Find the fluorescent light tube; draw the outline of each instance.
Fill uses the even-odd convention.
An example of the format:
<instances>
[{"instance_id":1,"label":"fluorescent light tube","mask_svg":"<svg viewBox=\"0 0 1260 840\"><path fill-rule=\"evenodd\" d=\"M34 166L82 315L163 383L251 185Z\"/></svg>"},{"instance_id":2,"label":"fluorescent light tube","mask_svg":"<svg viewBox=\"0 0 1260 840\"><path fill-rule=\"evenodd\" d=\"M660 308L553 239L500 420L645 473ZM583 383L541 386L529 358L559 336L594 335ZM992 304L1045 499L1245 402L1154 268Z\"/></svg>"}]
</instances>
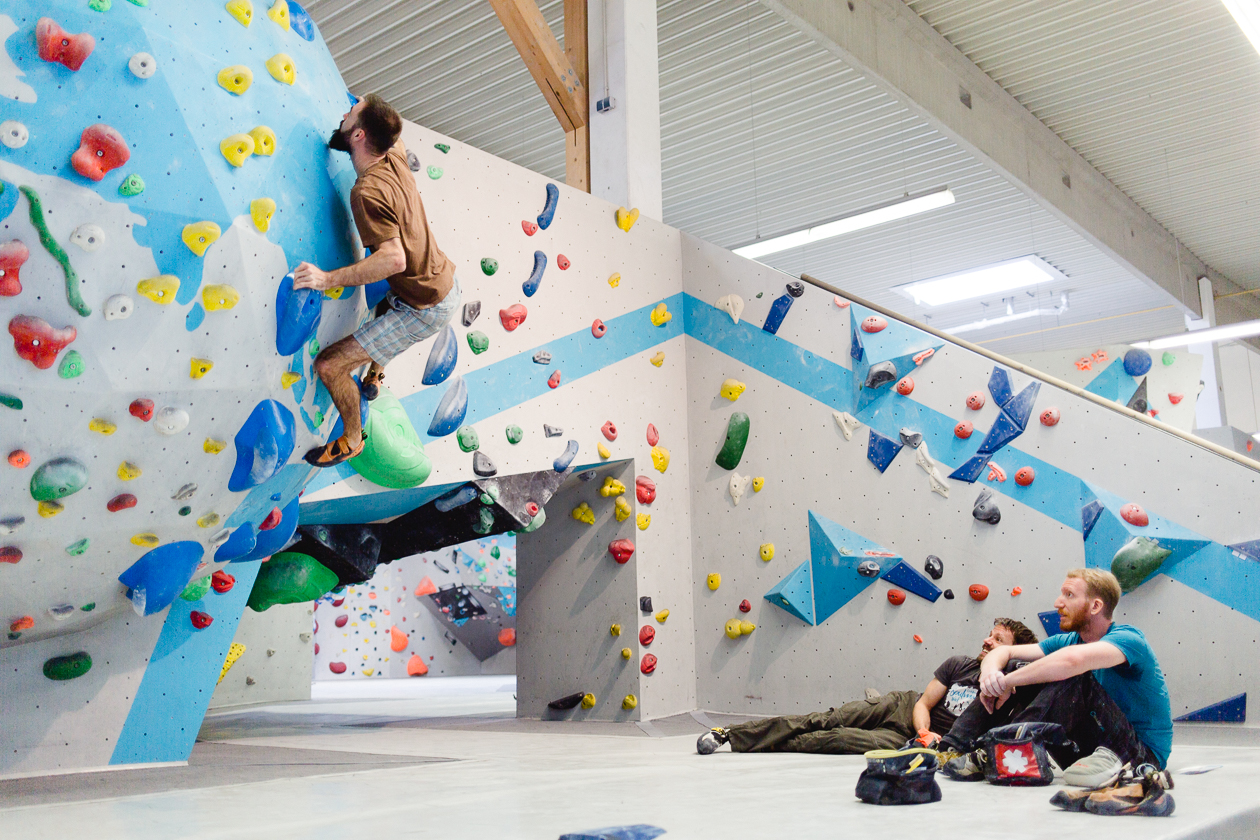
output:
<instances>
[{"instance_id":1,"label":"fluorescent light tube","mask_svg":"<svg viewBox=\"0 0 1260 840\"><path fill-rule=\"evenodd\" d=\"M928 193L910 196L809 228L759 241L733 249L733 253L750 259L754 259L904 218L952 204L956 201L953 193L946 187Z\"/></svg>"},{"instance_id":2,"label":"fluorescent light tube","mask_svg":"<svg viewBox=\"0 0 1260 840\"><path fill-rule=\"evenodd\" d=\"M953 274L918 281L893 287L895 291L913 299L916 304L934 307L971 299L994 295L1051 281L1066 282L1066 276L1039 257L1029 255Z\"/></svg>"},{"instance_id":3,"label":"fluorescent light tube","mask_svg":"<svg viewBox=\"0 0 1260 840\"><path fill-rule=\"evenodd\" d=\"M1224 341L1260 335L1260 320L1252 320L1206 329L1186 332L1141 342L1135 342L1130 346L1147 349L1161 349L1172 347Z\"/></svg>"},{"instance_id":4,"label":"fluorescent light tube","mask_svg":"<svg viewBox=\"0 0 1260 840\"><path fill-rule=\"evenodd\" d=\"M1254 0L1221 0L1225 6L1234 18L1240 28L1258 52L1260 52L1260 5Z\"/></svg>"}]
</instances>

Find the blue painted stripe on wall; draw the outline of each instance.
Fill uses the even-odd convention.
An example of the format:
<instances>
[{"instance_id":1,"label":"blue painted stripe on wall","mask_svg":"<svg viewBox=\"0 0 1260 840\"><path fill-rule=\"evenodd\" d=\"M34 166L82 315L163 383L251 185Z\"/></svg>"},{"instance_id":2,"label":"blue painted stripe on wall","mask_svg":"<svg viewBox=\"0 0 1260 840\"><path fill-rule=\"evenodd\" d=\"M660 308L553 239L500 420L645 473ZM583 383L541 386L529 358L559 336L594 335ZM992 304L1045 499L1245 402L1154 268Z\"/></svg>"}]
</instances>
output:
<instances>
[{"instance_id":1,"label":"blue painted stripe on wall","mask_svg":"<svg viewBox=\"0 0 1260 840\"><path fill-rule=\"evenodd\" d=\"M171 606L109 763L122 764L185 761L190 754L261 563L244 563L227 567L237 580L230 592L219 594L210 589L203 600L189 602L178 598ZM216 620L208 627L200 630L193 628L189 616L194 609L206 612Z\"/></svg>"}]
</instances>

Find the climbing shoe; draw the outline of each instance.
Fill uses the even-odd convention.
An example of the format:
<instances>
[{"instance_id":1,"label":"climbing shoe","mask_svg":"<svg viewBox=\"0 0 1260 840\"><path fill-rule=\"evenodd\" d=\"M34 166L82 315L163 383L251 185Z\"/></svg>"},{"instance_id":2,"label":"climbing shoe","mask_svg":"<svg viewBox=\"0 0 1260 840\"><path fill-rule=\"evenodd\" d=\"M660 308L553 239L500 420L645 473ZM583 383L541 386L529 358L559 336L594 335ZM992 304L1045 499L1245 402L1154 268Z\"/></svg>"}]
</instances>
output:
<instances>
[{"instance_id":1,"label":"climbing shoe","mask_svg":"<svg viewBox=\"0 0 1260 840\"><path fill-rule=\"evenodd\" d=\"M697 752L701 755L708 755L713 753L721 746L729 742L729 737L728 730L718 727L711 730L700 735L697 742Z\"/></svg>"},{"instance_id":2,"label":"climbing shoe","mask_svg":"<svg viewBox=\"0 0 1260 840\"><path fill-rule=\"evenodd\" d=\"M1119 779L1126 766L1115 753L1105 747L1099 747L1091 755L1081 758L1063 771L1062 780L1064 784L1095 790L1111 786Z\"/></svg>"},{"instance_id":3,"label":"climbing shoe","mask_svg":"<svg viewBox=\"0 0 1260 840\"><path fill-rule=\"evenodd\" d=\"M922 748L912 748L901 750L875 750L866 752L867 767L860 776L855 791L857 798L869 804L890 805L923 804L940 801L942 797L941 790L934 777L938 766L936 751Z\"/></svg>"},{"instance_id":4,"label":"climbing shoe","mask_svg":"<svg viewBox=\"0 0 1260 840\"><path fill-rule=\"evenodd\" d=\"M374 363L371 364L367 373L361 381L360 388L361 393L364 398L369 401L374 401L379 395L380 386L385 376L384 369L379 367Z\"/></svg>"},{"instance_id":5,"label":"climbing shoe","mask_svg":"<svg viewBox=\"0 0 1260 840\"><path fill-rule=\"evenodd\" d=\"M357 446L352 448L347 441L344 434L322 446L314 447L304 455L304 460L310 465L321 468L331 467L342 463L359 455L364 449L365 439L361 440Z\"/></svg>"},{"instance_id":6,"label":"climbing shoe","mask_svg":"<svg viewBox=\"0 0 1260 840\"><path fill-rule=\"evenodd\" d=\"M984 749L978 749L947 761L942 768L942 772L949 778L953 780L970 782L985 781L988 758Z\"/></svg>"},{"instance_id":7,"label":"climbing shoe","mask_svg":"<svg viewBox=\"0 0 1260 840\"><path fill-rule=\"evenodd\" d=\"M1099 790L1058 791L1049 802L1054 805L1068 811L1080 812L1085 811L1101 815L1124 815L1167 816L1173 813L1175 806L1173 798L1166 792L1173 787L1173 779L1168 772L1159 770L1148 764L1141 766L1135 771L1126 766L1112 783Z\"/></svg>"}]
</instances>

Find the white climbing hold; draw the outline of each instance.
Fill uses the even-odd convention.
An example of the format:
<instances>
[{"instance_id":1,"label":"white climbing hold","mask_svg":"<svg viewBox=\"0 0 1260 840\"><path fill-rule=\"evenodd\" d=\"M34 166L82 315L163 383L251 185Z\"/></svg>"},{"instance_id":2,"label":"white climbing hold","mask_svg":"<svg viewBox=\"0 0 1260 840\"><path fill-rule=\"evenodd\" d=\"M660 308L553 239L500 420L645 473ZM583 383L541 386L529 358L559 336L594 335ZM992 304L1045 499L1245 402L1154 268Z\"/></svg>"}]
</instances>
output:
<instances>
[{"instance_id":1,"label":"white climbing hold","mask_svg":"<svg viewBox=\"0 0 1260 840\"><path fill-rule=\"evenodd\" d=\"M129 296L122 294L116 294L107 299L103 307L104 316L106 320L119 320L129 318L134 310L135 306L134 302Z\"/></svg>"},{"instance_id":2,"label":"white climbing hold","mask_svg":"<svg viewBox=\"0 0 1260 840\"><path fill-rule=\"evenodd\" d=\"M184 430L190 422L190 418L187 412L182 409L166 405L155 413L152 424L156 431L164 435L174 435Z\"/></svg>"},{"instance_id":3,"label":"white climbing hold","mask_svg":"<svg viewBox=\"0 0 1260 840\"><path fill-rule=\"evenodd\" d=\"M837 424L840 428L846 440L851 440L854 432L860 427L860 422L853 416L846 412L833 411L833 416Z\"/></svg>"},{"instance_id":4,"label":"white climbing hold","mask_svg":"<svg viewBox=\"0 0 1260 840\"><path fill-rule=\"evenodd\" d=\"M78 226L72 233L69 241L85 251L94 253L104 242L104 231L97 225L89 223Z\"/></svg>"},{"instance_id":5,"label":"white climbing hold","mask_svg":"<svg viewBox=\"0 0 1260 840\"><path fill-rule=\"evenodd\" d=\"M6 120L0 123L0 140L7 148L16 149L25 146L29 138L28 128L21 122L14 120Z\"/></svg>"},{"instance_id":6,"label":"white climbing hold","mask_svg":"<svg viewBox=\"0 0 1260 840\"><path fill-rule=\"evenodd\" d=\"M155 74L157 67L156 59L152 55L145 52L138 52L131 57L128 63L129 70L139 79L147 79L151 77Z\"/></svg>"},{"instance_id":7,"label":"white climbing hold","mask_svg":"<svg viewBox=\"0 0 1260 840\"><path fill-rule=\"evenodd\" d=\"M207 544L211 549L215 549L227 541L231 534L231 530L225 528L215 533L207 540Z\"/></svg>"},{"instance_id":8,"label":"white climbing hold","mask_svg":"<svg viewBox=\"0 0 1260 840\"><path fill-rule=\"evenodd\" d=\"M735 324L738 324L745 305L743 300L739 295L731 294L723 296L717 300L715 306L719 309L729 314Z\"/></svg>"},{"instance_id":9,"label":"white climbing hold","mask_svg":"<svg viewBox=\"0 0 1260 840\"><path fill-rule=\"evenodd\" d=\"M930 454L926 442L922 442L916 450L916 463L926 472L930 475L936 470L937 464Z\"/></svg>"},{"instance_id":10,"label":"white climbing hold","mask_svg":"<svg viewBox=\"0 0 1260 840\"><path fill-rule=\"evenodd\" d=\"M60 604L48 608L48 612L51 618L56 621L61 621L65 619L75 612L76 608L70 604Z\"/></svg>"},{"instance_id":11,"label":"white climbing hold","mask_svg":"<svg viewBox=\"0 0 1260 840\"><path fill-rule=\"evenodd\" d=\"M751 482L751 476L741 476L737 473L733 472L729 482L729 493L735 505L739 504L744 494L747 490Z\"/></svg>"},{"instance_id":12,"label":"white climbing hold","mask_svg":"<svg viewBox=\"0 0 1260 840\"><path fill-rule=\"evenodd\" d=\"M938 493L947 499L949 495L949 488L943 476L936 470L929 472L929 481L932 491Z\"/></svg>"}]
</instances>

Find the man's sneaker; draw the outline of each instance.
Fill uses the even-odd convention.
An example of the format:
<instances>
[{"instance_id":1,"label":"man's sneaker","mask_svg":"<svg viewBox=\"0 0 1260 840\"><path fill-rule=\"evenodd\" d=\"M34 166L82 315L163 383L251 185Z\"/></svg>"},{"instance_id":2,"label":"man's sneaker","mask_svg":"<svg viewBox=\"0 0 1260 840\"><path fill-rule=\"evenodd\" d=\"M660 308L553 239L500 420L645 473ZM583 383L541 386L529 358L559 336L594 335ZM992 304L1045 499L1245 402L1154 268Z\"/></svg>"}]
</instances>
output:
<instances>
[{"instance_id":1,"label":"man's sneaker","mask_svg":"<svg viewBox=\"0 0 1260 840\"><path fill-rule=\"evenodd\" d=\"M331 467L357 456L362 453L365 443L365 438L360 441L357 447L351 447L343 435L325 445L312 448L304 456L304 460L310 465L321 468Z\"/></svg>"},{"instance_id":2,"label":"man's sneaker","mask_svg":"<svg viewBox=\"0 0 1260 840\"><path fill-rule=\"evenodd\" d=\"M697 752L701 755L708 755L713 753L721 746L729 742L729 737L728 730L718 727L702 734L697 741Z\"/></svg>"},{"instance_id":3,"label":"man's sneaker","mask_svg":"<svg viewBox=\"0 0 1260 840\"><path fill-rule=\"evenodd\" d=\"M1126 766L1115 753L1105 747L1098 747L1091 755L1081 758L1063 771L1062 782L1067 785L1076 786L1094 790L1110 786L1119 779Z\"/></svg>"},{"instance_id":4,"label":"man's sneaker","mask_svg":"<svg viewBox=\"0 0 1260 840\"><path fill-rule=\"evenodd\" d=\"M985 780L985 768L988 762L987 756L984 750L980 749L961 755L946 762L942 768L942 772L949 778L956 781L965 781L972 782Z\"/></svg>"},{"instance_id":5,"label":"man's sneaker","mask_svg":"<svg viewBox=\"0 0 1260 840\"><path fill-rule=\"evenodd\" d=\"M379 368L373 363L364 377L360 385L360 390L363 397L369 401L374 401L379 395L379 391L380 385L385 376L383 368Z\"/></svg>"}]
</instances>

